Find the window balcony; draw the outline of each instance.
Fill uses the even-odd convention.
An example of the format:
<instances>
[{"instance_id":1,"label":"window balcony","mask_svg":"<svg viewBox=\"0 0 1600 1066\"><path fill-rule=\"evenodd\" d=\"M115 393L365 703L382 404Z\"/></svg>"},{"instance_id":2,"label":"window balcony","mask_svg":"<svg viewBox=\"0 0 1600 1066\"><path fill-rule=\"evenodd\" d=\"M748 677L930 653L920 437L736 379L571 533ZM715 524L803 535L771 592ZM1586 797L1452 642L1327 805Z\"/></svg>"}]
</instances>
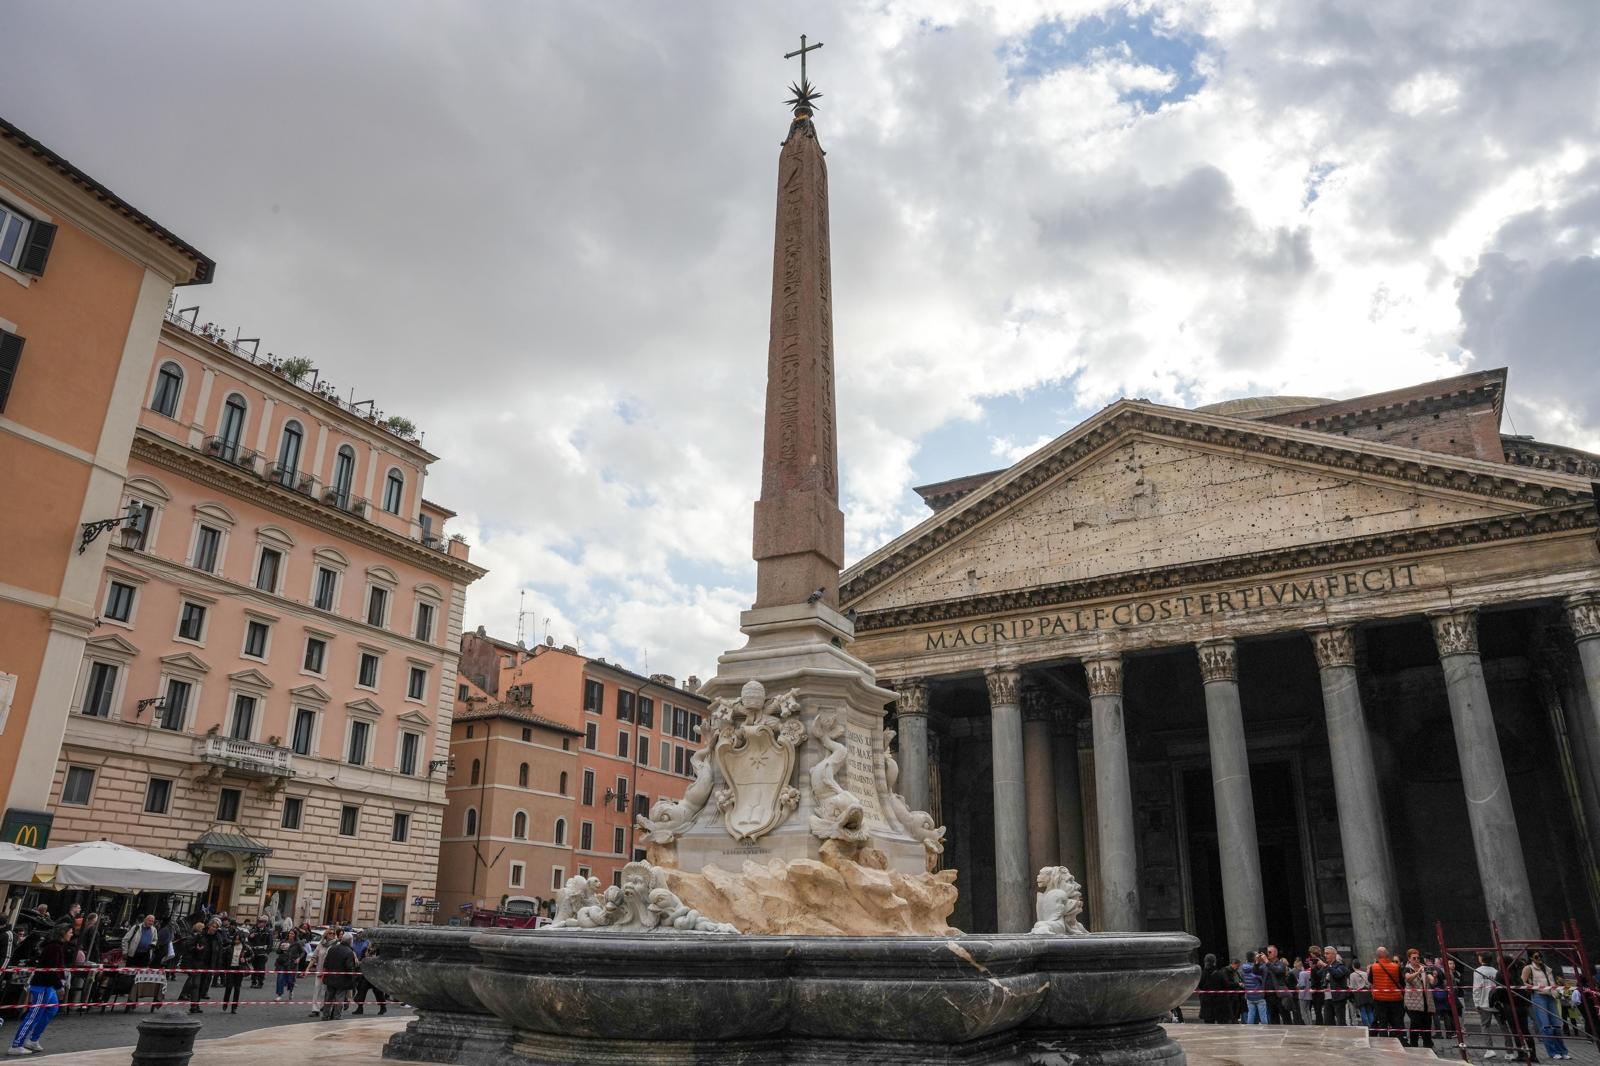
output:
<instances>
[{"instance_id":1,"label":"window balcony","mask_svg":"<svg viewBox=\"0 0 1600 1066\"><path fill-rule=\"evenodd\" d=\"M209 436L202 443L201 450L206 454L222 462L254 472L258 469L258 454L235 441L231 441L221 436Z\"/></svg>"},{"instance_id":2,"label":"window balcony","mask_svg":"<svg viewBox=\"0 0 1600 1066\"><path fill-rule=\"evenodd\" d=\"M298 470L294 467L275 462L268 465L263 476L265 480L278 484L286 488L304 495L311 496L315 494L315 479L310 473Z\"/></svg>"},{"instance_id":3,"label":"window balcony","mask_svg":"<svg viewBox=\"0 0 1600 1066\"><path fill-rule=\"evenodd\" d=\"M355 497L347 491L341 491L337 486L329 486L322 494L322 499L325 504L359 517L366 518L369 510L369 502L362 498Z\"/></svg>"},{"instance_id":4,"label":"window balcony","mask_svg":"<svg viewBox=\"0 0 1600 1066\"><path fill-rule=\"evenodd\" d=\"M242 776L260 778L286 778L295 776L293 765L293 752L285 747L235 739L218 735L208 735L197 741L196 754L203 763L218 766Z\"/></svg>"}]
</instances>

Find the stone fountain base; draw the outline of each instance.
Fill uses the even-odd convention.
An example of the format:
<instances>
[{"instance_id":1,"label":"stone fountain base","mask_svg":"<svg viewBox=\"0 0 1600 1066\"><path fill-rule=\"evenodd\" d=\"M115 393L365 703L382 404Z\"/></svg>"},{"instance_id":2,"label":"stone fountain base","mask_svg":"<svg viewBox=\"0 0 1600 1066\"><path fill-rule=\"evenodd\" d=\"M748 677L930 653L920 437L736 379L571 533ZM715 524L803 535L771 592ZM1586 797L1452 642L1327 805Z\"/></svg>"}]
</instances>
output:
<instances>
[{"instance_id":1,"label":"stone fountain base","mask_svg":"<svg viewBox=\"0 0 1600 1066\"><path fill-rule=\"evenodd\" d=\"M385 1057L478 1066L513 1062L522 1066L832 1064L871 1062L875 1066L942 1064L1179 1064L1185 1057L1158 1023L1194 989L1199 973L1189 959L1198 942L1186 934L1096 934L1085 936L811 937L564 931L497 931L388 927L373 934L381 953L365 965L371 979L418 1009L419 1017L385 1049Z\"/></svg>"}]
</instances>

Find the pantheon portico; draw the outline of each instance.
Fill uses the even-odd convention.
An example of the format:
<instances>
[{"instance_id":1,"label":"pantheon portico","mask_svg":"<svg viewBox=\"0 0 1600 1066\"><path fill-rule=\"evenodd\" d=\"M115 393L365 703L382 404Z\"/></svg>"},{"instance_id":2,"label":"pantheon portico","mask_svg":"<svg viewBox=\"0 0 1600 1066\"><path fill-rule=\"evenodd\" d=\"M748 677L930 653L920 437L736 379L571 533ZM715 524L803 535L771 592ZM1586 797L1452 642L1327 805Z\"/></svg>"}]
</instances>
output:
<instances>
[{"instance_id":1,"label":"pantheon portico","mask_svg":"<svg viewBox=\"0 0 1600 1066\"><path fill-rule=\"evenodd\" d=\"M1010 468L922 488L933 515L843 574L841 602L857 612L855 648L900 695L893 708L907 802L946 823L964 901L955 923L972 931L1025 929L1031 920L1033 872L1061 862L1080 874L1088 889L1092 929L1187 928L1221 956L1264 945L1345 944L1366 960L1376 945L1428 944L1437 920L1465 941L1486 936L1491 918L1506 936L1548 935L1569 916L1594 929L1600 908L1600 568L1594 488L1600 457L1498 432L1506 373L1489 371L1352 400L1286 399L1239 401L1195 411L1121 400Z\"/></svg>"}]
</instances>

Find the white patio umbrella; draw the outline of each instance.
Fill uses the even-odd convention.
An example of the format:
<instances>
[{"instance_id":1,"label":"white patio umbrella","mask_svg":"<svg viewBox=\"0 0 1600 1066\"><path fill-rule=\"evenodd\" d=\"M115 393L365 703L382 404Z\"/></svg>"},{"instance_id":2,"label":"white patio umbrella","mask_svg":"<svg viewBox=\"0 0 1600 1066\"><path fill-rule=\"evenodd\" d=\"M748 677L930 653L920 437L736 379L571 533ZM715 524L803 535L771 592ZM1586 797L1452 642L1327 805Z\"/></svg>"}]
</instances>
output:
<instances>
[{"instance_id":1,"label":"white patio umbrella","mask_svg":"<svg viewBox=\"0 0 1600 1066\"><path fill-rule=\"evenodd\" d=\"M8 842L0 842L0 883L28 883L32 881L37 867L37 856L39 852L35 849Z\"/></svg>"},{"instance_id":2,"label":"white patio umbrella","mask_svg":"<svg viewBox=\"0 0 1600 1066\"><path fill-rule=\"evenodd\" d=\"M205 872L107 840L100 840L38 850L33 856L38 868L35 879L38 883L69 887L90 887L136 891L202 892L208 887L210 876Z\"/></svg>"}]
</instances>

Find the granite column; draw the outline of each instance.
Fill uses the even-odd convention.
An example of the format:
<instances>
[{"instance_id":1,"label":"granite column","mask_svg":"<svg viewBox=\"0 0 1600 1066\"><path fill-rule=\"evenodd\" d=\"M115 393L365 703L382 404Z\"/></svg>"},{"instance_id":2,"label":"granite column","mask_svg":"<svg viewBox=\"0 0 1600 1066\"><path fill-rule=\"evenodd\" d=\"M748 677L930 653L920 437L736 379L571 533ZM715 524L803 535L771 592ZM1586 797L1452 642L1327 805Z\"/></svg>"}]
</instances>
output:
<instances>
[{"instance_id":1,"label":"granite column","mask_svg":"<svg viewBox=\"0 0 1600 1066\"><path fill-rule=\"evenodd\" d=\"M985 671L990 701L996 885L997 930L1002 933L1027 932L1032 926L1034 875L1029 872L1027 791L1025 781L1023 731L1020 703L1020 669L999 665Z\"/></svg>"},{"instance_id":2,"label":"granite column","mask_svg":"<svg viewBox=\"0 0 1600 1066\"><path fill-rule=\"evenodd\" d=\"M1052 754L1054 765L1059 860L1081 880L1085 879L1085 843L1077 721L1067 706L1060 706L1052 719Z\"/></svg>"},{"instance_id":3,"label":"granite column","mask_svg":"<svg viewBox=\"0 0 1600 1066\"><path fill-rule=\"evenodd\" d=\"M1600 713L1600 594L1591 593L1569 598L1566 605L1568 619L1574 634L1579 657L1579 663L1588 699L1588 717L1581 724L1593 758L1600 758Z\"/></svg>"},{"instance_id":4,"label":"granite column","mask_svg":"<svg viewBox=\"0 0 1600 1066\"><path fill-rule=\"evenodd\" d=\"M1436 612L1430 618L1445 678L1478 868L1489 918L1499 924L1500 935L1510 938L1536 938L1539 928L1483 671L1477 639L1475 608Z\"/></svg>"},{"instance_id":5,"label":"granite column","mask_svg":"<svg viewBox=\"0 0 1600 1066\"><path fill-rule=\"evenodd\" d=\"M1398 900L1380 802L1380 790L1355 667L1353 631L1348 627L1312 629L1310 633L1321 682L1347 888L1354 930L1356 957L1369 961L1380 944L1397 951L1402 932Z\"/></svg>"},{"instance_id":6,"label":"granite column","mask_svg":"<svg viewBox=\"0 0 1600 1066\"><path fill-rule=\"evenodd\" d=\"M894 683L897 693L895 718L897 731L899 770L898 790L912 811L930 811L930 766L928 720L929 686L918 677Z\"/></svg>"},{"instance_id":7,"label":"granite column","mask_svg":"<svg viewBox=\"0 0 1600 1066\"><path fill-rule=\"evenodd\" d=\"M1236 649L1233 640L1221 639L1201 643L1197 649L1204 685L1213 786L1225 914L1230 956L1240 958L1265 946L1268 936L1248 755L1237 676Z\"/></svg>"},{"instance_id":8,"label":"granite column","mask_svg":"<svg viewBox=\"0 0 1600 1066\"><path fill-rule=\"evenodd\" d=\"M1121 657L1105 657L1084 662L1091 700L1098 835L1099 876L1101 892L1097 908L1096 931L1109 932L1141 931L1143 922L1139 896L1136 835L1123 708Z\"/></svg>"},{"instance_id":9,"label":"granite column","mask_svg":"<svg viewBox=\"0 0 1600 1066\"><path fill-rule=\"evenodd\" d=\"M1028 812L1028 848L1030 872L1036 876L1040 869L1060 865L1055 772L1051 731L1053 712L1051 694L1041 687L1029 686L1022 691L1024 759Z\"/></svg>"}]
</instances>

